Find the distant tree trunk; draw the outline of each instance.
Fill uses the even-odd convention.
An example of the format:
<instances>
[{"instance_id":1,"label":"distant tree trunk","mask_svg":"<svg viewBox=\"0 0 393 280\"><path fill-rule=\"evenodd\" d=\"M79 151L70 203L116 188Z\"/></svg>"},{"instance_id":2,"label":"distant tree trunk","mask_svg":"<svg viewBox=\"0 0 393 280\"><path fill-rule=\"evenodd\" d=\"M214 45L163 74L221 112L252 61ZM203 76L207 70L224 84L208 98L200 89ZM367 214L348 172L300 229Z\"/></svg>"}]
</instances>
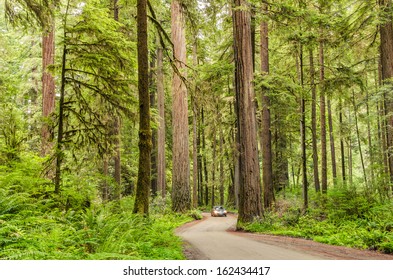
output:
<instances>
[{"instance_id":1,"label":"distant tree trunk","mask_svg":"<svg viewBox=\"0 0 393 280\"><path fill-rule=\"evenodd\" d=\"M327 147L326 126L326 114L325 95L325 91L324 84L325 76L324 53L324 44L321 38L319 45L319 54L320 76L320 112L321 134L321 160L322 192L327 194Z\"/></svg>"},{"instance_id":2,"label":"distant tree trunk","mask_svg":"<svg viewBox=\"0 0 393 280\"><path fill-rule=\"evenodd\" d=\"M216 130L215 128L213 134L212 147L213 152L212 157L213 157L212 164L212 173L211 192L211 207L215 206L215 189L216 180L215 176L216 170L217 163L216 165L217 159L216 154L216 148L217 144L216 137Z\"/></svg>"},{"instance_id":3,"label":"distant tree trunk","mask_svg":"<svg viewBox=\"0 0 393 280\"><path fill-rule=\"evenodd\" d=\"M198 109L196 95L197 94L196 77L194 79L195 84L194 91L194 95L191 100L192 104L193 116L193 154L192 152L193 158L193 192L192 190L193 196L192 202L193 204L193 208L197 208L198 206L198 182L199 178L198 167L198 154L197 137L198 139L197 130L197 121ZM195 68L198 65L197 52L197 43L195 40L193 47L193 64Z\"/></svg>"},{"instance_id":4,"label":"distant tree trunk","mask_svg":"<svg viewBox=\"0 0 393 280\"><path fill-rule=\"evenodd\" d=\"M120 199L121 193L121 161L120 142L121 144L120 137L120 133L121 121L119 116L115 116L113 125L114 125L113 131L115 151L114 160L114 178L117 184L116 188L115 197L116 199ZM114 18L117 22L119 19L119 11L118 0L113 0L114 2Z\"/></svg>"},{"instance_id":5,"label":"distant tree trunk","mask_svg":"<svg viewBox=\"0 0 393 280\"><path fill-rule=\"evenodd\" d=\"M109 188L107 180L107 177L109 173L108 170L108 160L106 155L104 155L103 158L103 174L105 178L104 179L102 185L102 200L104 201L108 201L109 199Z\"/></svg>"},{"instance_id":6,"label":"distant tree trunk","mask_svg":"<svg viewBox=\"0 0 393 280\"><path fill-rule=\"evenodd\" d=\"M366 105L367 125L367 134L368 142L369 158L370 168L371 182L370 187L373 187L374 183L374 153L372 140L371 129L370 109L369 102L369 94L366 86ZM379 127L379 112L377 112L377 117L378 135L380 130ZM367 80L367 75L366 78Z\"/></svg>"},{"instance_id":7,"label":"distant tree trunk","mask_svg":"<svg viewBox=\"0 0 393 280\"><path fill-rule=\"evenodd\" d=\"M340 133L340 142L341 158L341 162L342 178L345 185L346 180L346 176L345 157L344 139L343 116L342 100L340 96L339 103L339 115Z\"/></svg>"},{"instance_id":8,"label":"distant tree trunk","mask_svg":"<svg viewBox=\"0 0 393 280\"><path fill-rule=\"evenodd\" d=\"M350 129L347 131L349 132L348 139L348 169L349 185L352 186L353 186L353 166L352 147L352 135L351 133L352 129ZM350 109L348 109L348 117L349 127L351 128L352 126L352 118Z\"/></svg>"},{"instance_id":9,"label":"distant tree trunk","mask_svg":"<svg viewBox=\"0 0 393 280\"><path fill-rule=\"evenodd\" d=\"M272 145L275 148L272 150L273 160L273 186L275 190L279 191L284 189L288 185L289 179L289 175L288 171L289 165L287 151L287 135L285 125L283 120L285 119L285 115L278 111L274 118L274 126L272 136Z\"/></svg>"},{"instance_id":10,"label":"distant tree trunk","mask_svg":"<svg viewBox=\"0 0 393 280\"><path fill-rule=\"evenodd\" d=\"M60 91L59 110L58 131L57 135L56 152L56 161L55 176L54 181L55 187L54 191L56 194L60 194L61 174L61 167L64 155L63 148L64 126L64 113L65 91L65 85L66 81L65 80L66 70L67 52L67 48L66 43L63 43L62 61L61 68L61 86ZM67 5L65 16L64 26L67 26L67 18L69 5ZM65 30L64 32L64 40L68 37Z\"/></svg>"},{"instance_id":11,"label":"distant tree trunk","mask_svg":"<svg viewBox=\"0 0 393 280\"><path fill-rule=\"evenodd\" d=\"M198 182L199 178L198 165L198 157L197 136L198 138L197 131L197 110L196 101L194 100L192 101L193 105L193 201L192 199L193 204L193 208L197 208L198 204Z\"/></svg>"},{"instance_id":12,"label":"distant tree trunk","mask_svg":"<svg viewBox=\"0 0 393 280\"><path fill-rule=\"evenodd\" d=\"M152 141L151 164L151 188L152 196L156 198L158 190L157 177L157 129L153 127L152 130ZM156 105L156 88L154 82L154 72L156 67L155 56L151 54L150 67L149 79L150 87L150 107L155 109Z\"/></svg>"},{"instance_id":13,"label":"distant tree trunk","mask_svg":"<svg viewBox=\"0 0 393 280\"><path fill-rule=\"evenodd\" d=\"M158 121L157 146L157 188L163 198L166 196L166 176L165 172L166 168L165 153L165 99L164 83L163 64L163 50L159 43L158 45L157 52L157 91L158 101L157 99L158 113L159 121Z\"/></svg>"},{"instance_id":14,"label":"distant tree trunk","mask_svg":"<svg viewBox=\"0 0 393 280\"><path fill-rule=\"evenodd\" d=\"M41 155L45 156L49 154L53 146L52 142L53 136L53 126L48 119L55 109L55 80L51 73L47 71L48 66L54 64L55 46L55 23L53 18L51 17L50 21L50 25L45 29L42 38L42 69L43 67L42 76L42 113L44 120L42 124L41 133Z\"/></svg>"},{"instance_id":15,"label":"distant tree trunk","mask_svg":"<svg viewBox=\"0 0 393 280\"><path fill-rule=\"evenodd\" d=\"M148 215L149 211L150 176L151 172L151 138L150 115L149 80L149 75L148 71L149 67L148 56L147 13L146 9L147 5L147 0L137 0L137 36L138 40L137 44L138 52L138 82L139 104L139 152L138 175L136 195L133 213Z\"/></svg>"},{"instance_id":16,"label":"distant tree trunk","mask_svg":"<svg viewBox=\"0 0 393 280\"><path fill-rule=\"evenodd\" d=\"M240 150L239 145L240 139L239 133L237 128L235 138L236 141L234 145L235 146L234 157L234 196L236 209L239 209L240 201L240 183L241 185L240 178Z\"/></svg>"},{"instance_id":17,"label":"distant tree trunk","mask_svg":"<svg viewBox=\"0 0 393 280\"><path fill-rule=\"evenodd\" d=\"M301 140L302 162L302 176L303 180L302 184L303 198L303 211L306 211L308 208L308 191L307 168L307 162L306 139L306 115L305 117L306 109L305 111L306 105L306 100L305 93L303 89L301 98L300 103L300 111L301 115L300 126ZM298 72L300 84L302 88L302 90L304 86L304 78L303 55L303 47L301 42L299 48L298 68Z\"/></svg>"},{"instance_id":18,"label":"distant tree trunk","mask_svg":"<svg viewBox=\"0 0 393 280\"><path fill-rule=\"evenodd\" d=\"M337 176L336 157L334 135L333 123L332 116L331 101L329 96L327 99L328 118L329 130L330 148L331 152L332 168L332 173L334 181L335 183Z\"/></svg>"},{"instance_id":19,"label":"distant tree trunk","mask_svg":"<svg viewBox=\"0 0 393 280\"><path fill-rule=\"evenodd\" d=\"M379 0L379 4L383 13L383 22L379 25L380 35L380 41L381 65L382 79L383 83L391 85L393 83L389 80L393 77L393 24L391 11L392 7L392 0ZM391 186L393 191L393 98L388 96L385 100L386 104L385 106L387 122L387 129L386 133L387 137L387 148L389 168L390 180Z\"/></svg>"},{"instance_id":20,"label":"distant tree trunk","mask_svg":"<svg viewBox=\"0 0 393 280\"><path fill-rule=\"evenodd\" d=\"M202 107L201 111L202 139L202 154L203 166L204 182L203 186L204 192L204 203L207 207L209 204L209 192L208 185L209 187L208 173L207 166L206 147L206 141L205 132L204 125L205 127L204 114L204 110Z\"/></svg>"},{"instance_id":21,"label":"distant tree trunk","mask_svg":"<svg viewBox=\"0 0 393 280\"><path fill-rule=\"evenodd\" d=\"M172 112L173 120L173 153L172 186L172 209L176 212L183 212L190 209L191 205L190 189L189 180L190 174L189 153L188 149L189 145L188 126L188 109L187 90L185 85L178 73L174 73L172 82L173 102L173 108ZM186 51L185 30L185 25L183 9L178 0L172 0L171 5L171 19L172 41L174 45L173 53L175 58L175 64L181 75L185 76Z\"/></svg>"},{"instance_id":22,"label":"distant tree trunk","mask_svg":"<svg viewBox=\"0 0 393 280\"><path fill-rule=\"evenodd\" d=\"M219 190L220 194L220 205L224 205L224 164L223 160L224 156L223 157L224 151L223 152L224 139L221 121L220 119L219 136L220 143L219 145L220 163L220 173L219 171L220 177L220 186Z\"/></svg>"},{"instance_id":23,"label":"distant tree trunk","mask_svg":"<svg viewBox=\"0 0 393 280\"><path fill-rule=\"evenodd\" d=\"M201 124L201 118L199 112L199 108L198 111L198 127L197 131L198 135L197 140L197 148L198 154L197 158L198 164L198 191L198 196L199 205L204 205L204 191L203 166L203 162L201 140L201 129L202 131Z\"/></svg>"},{"instance_id":24,"label":"distant tree trunk","mask_svg":"<svg viewBox=\"0 0 393 280\"><path fill-rule=\"evenodd\" d=\"M114 18L117 22L119 19L119 9L118 0L113 0L113 8L114 14Z\"/></svg>"},{"instance_id":25,"label":"distant tree trunk","mask_svg":"<svg viewBox=\"0 0 393 280\"><path fill-rule=\"evenodd\" d=\"M354 116L356 132L357 139L359 151L361 162L363 172L363 176L366 188L367 190L368 186L368 183L365 165L364 160L361 143L360 138L360 134L358 122L357 112L357 108L354 91L352 93L352 101L354 109Z\"/></svg>"},{"instance_id":26,"label":"distant tree trunk","mask_svg":"<svg viewBox=\"0 0 393 280\"><path fill-rule=\"evenodd\" d=\"M312 48L311 47L309 51L310 71L310 79L312 95L311 117L312 139L313 162L314 185L316 192L319 193L320 191L319 168L318 159L317 134L317 122L316 111L317 113L316 106L316 87L314 77L315 75L314 60Z\"/></svg>"},{"instance_id":27,"label":"distant tree trunk","mask_svg":"<svg viewBox=\"0 0 393 280\"><path fill-rule=\"evenodd\" d=\"M385 117L387 114L385 105L386 103L386 96L384 92L383 96L383 100L380 103L379 115L380 117L380 124L381 146L381 152L383 161L384 171L385 178L385 176L389 176L389 166L387 150L387 128L386 117ZM378 60L378 69L376 77L377 82L376 87L377 88L382 86L383 85L382 78L382 70L381 55ZM389 180L390 182L390 177ZM386 180L385 183L386 185Z\"/></svg>"},{"instance_id":28,"label":"distant tree trunk","mask_svg":"<svg viewBox=\"0 0 393 280\"><path fill-rule=\"evenodd\" d=\"M262 175L264 195L264 206L266 209L270 209L274 202L273 176L272 157L271 134L270 99L265 88L261 88L262 112L262 122L261 137L262 141L261 145L262 151ZM262 21L260 25L260 31L261 43L260 47L261 69L262 75L267 75L269 72L269 62L268 39L268 25L267 21ZM268 8L265 3L263 6L263 13L267 13Z\"/></svg>"},{"instance_id":29,"label":"distant tree trunk","mask_svg":"<svg viewBox=\"0 0 393 280\"><path fill-rule=\"evenodd\" d=\"M247 2L243 0L234 0L235 8L233 12L233 24L235 32L236 49L235 54L236 84L236 94L239 115L240 155L240 200L238 222L238 226L245 222L250 222L262 215L261 198L261 190L257 143L257 133L255 109L253 81L252 56L250 17L250 8Z\"/></svg>"}]
</instances>

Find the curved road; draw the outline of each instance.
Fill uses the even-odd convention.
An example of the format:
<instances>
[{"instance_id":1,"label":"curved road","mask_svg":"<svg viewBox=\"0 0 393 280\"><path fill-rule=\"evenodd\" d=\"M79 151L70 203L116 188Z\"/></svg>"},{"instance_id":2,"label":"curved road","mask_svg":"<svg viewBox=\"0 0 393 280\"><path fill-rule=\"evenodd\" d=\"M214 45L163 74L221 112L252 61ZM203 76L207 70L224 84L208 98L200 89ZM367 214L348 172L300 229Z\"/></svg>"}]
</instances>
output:
<instances>
[{"instance_id":1,"label":"curved road","mask_svg":"<svg viewBox=\"0 0 393 280\"><path fill-rule=\"evenodd\" d=\"M302 260L321 259L312 255L264 243L237 235L227 231L235 228L237 216L231 215L224 217L211 217L207 214L203 214L205 219L190 226L186 226L179 229L177 233L194 248L198 249L200 254L203 259L230 260L255 260L272 259L279 260L298 259Z\"/></svg>"},{"instance_id":2,"label":"curved road","mask_svg":"<svg viewBox=\"0 0 393 280\"><path fill-rule=\"evenodd\" d=\"M187 253L189 259L237 260L311 260L315 259L319 260L328 259L392 259L393 256L381 254L375 252L365 251L317 243L309 240L299 239L294 238L252 234L248 233L234 232L237 217L233 215L226 217L210 217L210 214L204 213L203 220L187 224L177 229L176 233L183 239L188 246Z\"/></svg>"}]
</instances>

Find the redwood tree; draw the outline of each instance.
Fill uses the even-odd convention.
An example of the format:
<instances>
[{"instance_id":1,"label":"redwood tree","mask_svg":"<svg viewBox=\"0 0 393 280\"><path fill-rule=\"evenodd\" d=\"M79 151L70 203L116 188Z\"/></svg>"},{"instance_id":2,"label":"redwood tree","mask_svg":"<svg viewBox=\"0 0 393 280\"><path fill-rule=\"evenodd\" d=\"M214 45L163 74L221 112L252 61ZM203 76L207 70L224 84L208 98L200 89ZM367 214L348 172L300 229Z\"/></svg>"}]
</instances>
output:
<instances>
[{"instance_id":1,"label":"redwood tree","mask_svg":"<svg viewBox=\"0 0 393 280\"><path fill-rule=\"evenodd\" d=\"M190 173L189 158L188 111L187 89L183 79L185 76L186 55L185 24L183 9L179 0L172 0L171 7L171 27L173 47L173 51L175 62L175 71L173 75L172 83L173 105L172 103L173 147L172 192L172 209L177 212L183 212L191 208L190 188L189 181Z\"/></svg>"},{"instance_id":2,"label":"redwood tree","mask_svg":"<svg viewBox=\"0 0 393 280\"><path fill-rule=\"evenodd\" d=\"M55 44L55 25L54 21L53 16L49 15L48 25L44 27L42 39L42 69L43 67L42 76L42 115L44 119L41 130L41 155L44 156L50 153L52 147L51 140L53 137L53 133L48 119L55 109L55 80L52 74L47 71L47 67L54 64Z\"/></svg>"},{"instance_id":3,"label":"redwood tree","mask_svg":"<svg viewBox=\"0 0 393 280\"><path fill-rule=\"evenodd\" d=\"M238 123L240 155L240 164L239 168L240 174L240 198L239 207L238 226L245 222L250 222L262 214L261 199L261 190L257 142L257 132L255 110L255 98L253 82L253 67L252 58L250 6L246 1L242 0L234 0L235 8L233 12L234 43L235 45L235 77Z\"/></svg>"},{"instance_id":4,"label":"redwood tree","mask_svg":"<svg viewBox=\"0 0 393 280\"><path fill-rule=\"evenodd\" d=\"M385 85L391 84L391 79L393 76L393 22L391 12L392 4L392 0L380 0L379 2L382 12L382 22L379 27L380 31L380 52L381 68L382 80ZM392 97L387 97L385 101L386 106L385 110L387 119L387 127L386 131L387 141L388 163L390 176L390 182L393 183L393 156L392 152L393 146L393 118L392 114L393 110L393 102Z\"/></svg>"}]
</instances>

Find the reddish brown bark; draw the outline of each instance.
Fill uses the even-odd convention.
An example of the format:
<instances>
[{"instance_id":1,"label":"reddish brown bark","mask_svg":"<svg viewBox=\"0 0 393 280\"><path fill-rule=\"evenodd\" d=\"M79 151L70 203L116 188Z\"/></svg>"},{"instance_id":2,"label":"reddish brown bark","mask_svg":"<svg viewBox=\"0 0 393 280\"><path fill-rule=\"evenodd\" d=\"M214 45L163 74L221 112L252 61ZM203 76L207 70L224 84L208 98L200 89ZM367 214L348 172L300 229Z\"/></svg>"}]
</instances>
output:
<instances>
[{"instance_id":1,"label":"reddish brown bark","mask_svg":"<svg viewBox=\"0 0 393 280\"><path fill-rule=\"evenodd\" d=\"M174 72L172 83L173 105L172 115L173 119L173 153L172 186L172 209L177 212L183 212L191 208L190 186L189 181L190 173L189 154L188 108L187 89L182 79L179 75L185 76L186 50L184 13L178 0L172 0L171 7L171 21L172 41L174 45L173 50L175 61L175 65L180 73Z\"/></svg>"},{"instance_id":2,"label":"reddish brown bark","mask_svg":"<svg viewBox=\"0 0 393 280\"><path fill-rule=\"evenodd\" d=\"M261 199L261 190L257 143L257 132L255 110L255 98L253 82L253 78L251 35L251 27L250 8L247 2L243 0L234 0L235 8L233 12L233 18L235 49L235 72L236 96L238 109L238 120L240 156L240 198L238 222L240 226L244 222L250 222L262 214Z\"/></svg>"},{"instance_id":3,"label":"reddish brown bark","mask_svg":"<svg viewBox=\"0 0 393 280\"><path fill-rule=\"evenodd\" d=\"M42 145L41 146L41 155L45 156L49 154L53 146L52 140L53 138L53 128L50 123L49 118L55 109L55 80L52 74L48 72L47 67L54 64L55 46L55 32L54 19L49 22L51 23L44 32L42 38L42 66L43 70L42 77L42 113L44 120L42 125L41 134Z\"/></svg>"}]
</instances>

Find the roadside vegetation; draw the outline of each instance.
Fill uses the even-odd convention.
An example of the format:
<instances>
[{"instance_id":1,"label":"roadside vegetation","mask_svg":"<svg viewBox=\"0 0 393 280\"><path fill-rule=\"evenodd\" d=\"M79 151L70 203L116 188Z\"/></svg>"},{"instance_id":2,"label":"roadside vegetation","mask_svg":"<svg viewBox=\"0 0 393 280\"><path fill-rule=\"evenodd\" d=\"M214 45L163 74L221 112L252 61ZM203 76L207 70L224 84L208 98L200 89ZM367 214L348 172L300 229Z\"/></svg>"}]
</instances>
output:
<instances>
[{"instance_id":1,"label":"roadside vegetation","mask_svg":"<svg viewBox=\"0 0 393 280\"><path fill-rule=\"evenodd\" d=\"M6 260L19 259L58 259L71 259L75 260L88 259L172 259L184 259L180 237L174 236L174 229L185 222L192 220L190 214L172 214L169 205L160 199L152 200L151 205L151 210L149 218L131 213L134 202L131 197L126 197L118 201L112 201L104 204L96 198L93 177L87 177L75 184L76 178L67 174L69 182L73 182L68 191L56 196L51 183L39 177L42 167L40 159L27 153L22 160L16 161L7 166L0 166L0 259Z\"/></svg>"},{"instance_id":2,"label":"roadside vegetation","mask_svg":"<svg viewBox=\"0 0 393 280\"><path fill-rule=\"evenodd\" d=\"M393 205L391 200L381 200L368 192L344 186L340 186L331 189L326 197L311 195L312 202L305 214L301 209L302 202L295 190L286 193L285 197L282 195L277 199L275 211L265 212L263 218L256 222L245 225L244 229L251 232L256 232L269 234L290 236L311 239L318 242L334 245L344 246L362 249L377 250L384 253L393 253Z\"/></svg>"}]
</instances>

